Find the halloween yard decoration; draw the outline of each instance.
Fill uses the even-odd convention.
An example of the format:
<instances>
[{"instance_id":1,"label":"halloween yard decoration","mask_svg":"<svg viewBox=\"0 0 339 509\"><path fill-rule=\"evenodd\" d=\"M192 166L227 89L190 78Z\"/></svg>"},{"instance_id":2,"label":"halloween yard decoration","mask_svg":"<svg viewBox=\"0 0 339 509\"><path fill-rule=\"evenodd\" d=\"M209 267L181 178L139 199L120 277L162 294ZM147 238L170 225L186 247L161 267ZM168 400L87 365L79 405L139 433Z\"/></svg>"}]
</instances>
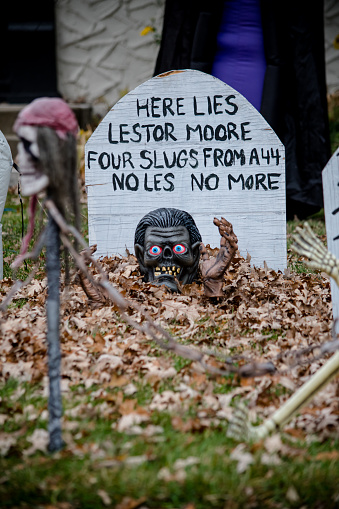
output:
<instances>
[{"instance_id":1,"label":"halloween yard decoration","mask_svg":"<svg viewBox=\"0 0 339 509\"><path fill-rule=\"evenodd\" d=\"M237 233L240 254L245 258L250 254L252 265L263 267L265 262L269 268L284 270L287 266L286 249L285 157L284 147L272 129L260 114L239 92L212 76L196 70L182 70L165 73L149 80L127 94L113 106L86 143L85 168L88 208L89 243L97 246L96 257L126 254L126 249L132 252L135 230L140 219L152 210L165 207L188 211L192 216L205 243L217 247L220 241L218 229L212 227L213 217L226 217Z\"/></svg>"},{"instance_id":2,"label":"halloween yard decoration","mask_svg":"<svg viewBox=\"0 0 339 509\"><path fill-rule=\"evenodd\" d=\"M17 263L25 256L30 239L33 233L35 209L37 201L37 194L45 190L49 200L54 203L64 218L73 215L76 225L78 221L78 210L76 164L76 138L78 127L75 116L65 102L60 99L41 98L34 101L22 110L15 123L14 128L20 140L18 147L18 161L21 174L22 194L31 196L29 232L24 239L20 258ZM60 255L59 227L50 214L48 224L45 234L45 240L47 251L47 260L46 264L48 283L47 318L48 363L49 379L49 433L50 437L49 450L54 451L59 450L62 446L61 428L60 421L62 410L60 387L60 367L59 320Z\"/></svg>"},{"instance_id":3,"label":"halloween yard decoration","mask_svg":"<svg viewBox=\"0 0 339 509\"><path fill-rule=\"evenodd\" d=\"M230 424L228 431L228 435L238 440L258 441L264 439L270 432L275 431L287 424L297 412L309 402L314 396L319 391L327 385L339 372L339 351L336 351L329 361L325 364L303 385L298 389L294 395L290 398L269 418L264 421L262 425L256 427L249 424L248 412L245 406L239 406L235 412L234 417ZM297 232L294 236L294 243L291 247L302 256L306 256L309 260L304 262L310 267L321 270L326 273L335 280L336 284L339 285L339 260L331 253L327 250L311 229L308 223L306 222L303 229L297 227ZM334 332L336 329L336 322L334 322Z\"/></svg>"},{"instance_id":4,"label":"halloween yard decoration","mask_svg":"<svg viewBox=\"0 0 339 509\"><path fill-rule=\"evenodd\" d=\"M3 264L2 241L2 227L1 220L5 205L8 187L9 185L11 170L13 164L11 152L10 148L6 139L2 132L0 130L0 281L3 277Z\"/></svg>"},{"instance_id":5,"label":"halloween yard decoration","mask_svg":"<svg viewBox=\"0 0 339 509\"><path fill-rule=\"evenodd\" d=\"M200 252L203 256L200 265L201 275L203 280L205 295L211 297L222 297L223 276L232 259L237 248L237 237L233 232L232 225L223 218L214 220L214 224L219 227L219 232L221 236L221 244L217 258L210 260L205 247L202 243L201 235L191 215L184 211L171 208L161 208L150 212L143 217L138 224L135 233L135 253L145 282L152 282L158 285L164 285L173 291L178 291L178 284L189 284L196 280L198 275Z\"/></svg>"},{"instance_id":6,"label":"halloween yard decoration","mask_svg":"<svg viewBox=\"0 0 339 509\"><path fill-rule=\"evenodd\" d=\"M206 353L198 352L176 342L169 333L152 321L146 311L123 298L119 292L110 285L101 267L91 255L91 250L87 246L76 227L66 221L78 224L78 211L76 161L76 135L78 128L75 117L65 102L60 99L41 98L34 101L22 110L15 123L14 127L20 139L19 148L19 164L21 172L23 193L31 196L29 227L27 235L23 240L21 253L11 266L15 269L27 258L36 259L45 244L47 249L47 260L46 265L48 280L47 315L48 368L49 380L49 451L58 451L63 445L60 420L62 412L60 384L59 301L60 273L60 238L64 247L73 257L77 265L84 273L86 278L97 291L105 294L120 311L121 318L156 342L166 350L170 350L186 358L194 360L210 371L225 374L230 370L218 370L205 362ZM28 253L28 246L33 234L37 196L42 190L47 196L42 205L47 209L49 218L48 225L42 232L32 251ZM215 220L223 237L230 237L231 258L236 248L236 239L228 222ZM1 303L0 310L5 310L17 290L32 280L34 273L33 271L24 282L16 281L9 293ZM143 315L141 323L131 319L126 311L130 307L134 307ZM87 263L92 263L99 273L99 280L94 280L87 268ZM81 257L77 252L70 236L86 249ZM253 365L253 372L266 371L267 366L259 367ZM205 272L213 274L209 265ZM222 239L222 245L226 246L228 241ZM207 355L215 356L214 351Z\"/></svg>"},{"instance_id":7,"label":"halloween yard decoration","mask_svg":"<svg viewBox=\"0 0 339 509\"><path fill-rule=\"evenodd\" d=\"M186 212L171 208L160 208L145 215L138 224L135 233L135 253L145 282L151 281L159 285L164 284L173 291L178 291L176 279L183 284L191 283L196 280L200 253L201 236L191 215Z\"/></svg>"},{"instance_id":8,"label":"halloween yard decoration","mask_svg":"<svg viewBox=\"0 0 339 509\"><path fill-rule=\"evenodd\" d=\"M77 216L76 189L76 178L73 151L76 127L70 117L70 111L64 105L47 102L52 100L39 100L23 111L16 124L17 131L26 150L21 152L20 163L23 167L23 180L28 179L26 183L31 185L31 176L39 184L30 189L33 193L41 189L41 177L45 174L49 180L45 179L47 198L43 204L49 214L49 224L31 253L26 252L29 238L24 241L21 257L15 261L15 266L28 257L37 257L44 243L47 245L48 257L47 264L49 291L47 307L48 326L50 392L49 408L50 414L49 430L50 434L50 451L57 450L62 446L60 423L61 408L59 378L60 366L60 353L58 337L59 264L59 234L63 245L73 257L77 265L96 289L106 293L112 304L118 308L121 319L144 334L164 349L201 364L202 368L214 374L225 375L236 373L240 376L255 376L276 372L272 363L261 363L252 362L240 366L231 364L232 360L225 358L225 367L219 368L205 361L210 357L219 358L221 353L213 351L200 351L177 342L168 332L152 321L147 312L139 303L128 301L110 284L100 265L96 261L76 228L65 221L70 219L69 209ZM222 237L221 242L221 256L219 260L207 260L207 254L202 246L202 275L208 279L219 275L219 266L223 271L231 254L236 248L236 239L229 224L223 219L214 221ZM79 244L86 248L82 257L78 254L71 240L71 236L77 240ZM32 201L29 237L31 236L34 219L34 205L37 198L33 196ZM98 279L94 279L87 269L86 263L92 263L98 273ZM0 309L5 309L13 295L13 291L1 302ZM25 129L18 130L23 126L30 126L37 129L37 137ZM22 285L14 285L14 290ZM30 192L26 185L26 193ZM134 319L131 310L135 312ZM64 181L67 185L63 188Z\"/></svg>"}]
</instances>

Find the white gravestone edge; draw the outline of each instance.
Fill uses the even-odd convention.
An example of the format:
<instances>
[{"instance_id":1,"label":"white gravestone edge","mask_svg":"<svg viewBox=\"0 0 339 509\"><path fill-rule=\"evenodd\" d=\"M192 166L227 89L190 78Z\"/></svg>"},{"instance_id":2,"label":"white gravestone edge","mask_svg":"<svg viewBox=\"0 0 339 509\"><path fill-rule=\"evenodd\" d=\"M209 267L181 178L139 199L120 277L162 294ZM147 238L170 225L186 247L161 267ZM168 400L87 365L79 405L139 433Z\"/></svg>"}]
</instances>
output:
<instances>
[{"instance_id":1,"label":"white gravestone edge","mask_svg":"<svg viewBox=\"0 0 339 509\"><path fill-rule=\"evenodd\" d=\"M323 170L322 174L325 216L326 224L327 246L329 251L339 259L339 147L329 161ZM332 278L331 280L331 289L333 313L333 319L339 318L339 290L338 286Z\"/></svg>"}]
</instances>

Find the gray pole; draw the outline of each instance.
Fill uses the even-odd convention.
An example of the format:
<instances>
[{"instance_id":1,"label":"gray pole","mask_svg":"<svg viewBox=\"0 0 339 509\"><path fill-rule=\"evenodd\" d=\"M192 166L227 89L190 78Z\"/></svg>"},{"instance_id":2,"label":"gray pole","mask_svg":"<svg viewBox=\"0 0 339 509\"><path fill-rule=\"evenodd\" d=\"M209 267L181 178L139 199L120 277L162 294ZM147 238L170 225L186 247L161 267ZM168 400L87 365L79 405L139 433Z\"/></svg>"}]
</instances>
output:
<instances>
[{"instance_id":1,"label":"gray pole","mask_svg":"<svg viewBox=\"0 0 339 509\"><path fill-rule=\"evenodd\" d=\"M60 371L61 357L59 332L60 310L60 245L59 228L50 215L47 232L47 258L46 262L48 285L47 312L47 333L48 355L49 393L48 409L49 411L49 422L48 426L49 434L49 441L48 450L52 452L60 450L64 444L62 439L61 428L62 405L60 381Z\"/></svg>"}]
</instances>

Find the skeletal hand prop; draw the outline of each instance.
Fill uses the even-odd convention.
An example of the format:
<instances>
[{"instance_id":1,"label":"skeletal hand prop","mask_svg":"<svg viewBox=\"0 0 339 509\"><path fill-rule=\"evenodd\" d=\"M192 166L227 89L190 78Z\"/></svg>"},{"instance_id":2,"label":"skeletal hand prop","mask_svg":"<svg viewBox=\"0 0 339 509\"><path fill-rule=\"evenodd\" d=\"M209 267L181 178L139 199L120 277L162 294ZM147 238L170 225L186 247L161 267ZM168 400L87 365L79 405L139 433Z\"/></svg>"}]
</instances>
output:
<instances>
[{"instance_id":1,"label":"skeletal hand prop","mask_svg":"<svg viewBox=\"0 0 339 509\"><path fill-rule=\"evenodd\" d=\"M238 240L233 230L232 224L222 217L221 220L214 218L214 224L218 226L220 235L221 235L220 248L216 258L209 258L208 252L204 244L201 242L200 251L201 255L200 268L204 289L204 294L208 297L218 297L222 296L223 276L230 264L238 247Z\"/></svg>"},{"instance_id":2,"label":"skeletal hand prop","mask_svg":"<svg viewBox=\"0 0 339 509\"><path fill-rule=\"evenodd\" d=\"M238 406L229 425L227 435L239 441L243 440L250 441L259 441L265 438L269 433L282 427L290 421L293 416L313 398L315 394L328 384L339 373L339 350L304 384L269 418L264 421L262 425L256 427L251 425L247 408L243 405ZM304 222L304 229L297 227L297 232L293 237L294 243L292 247L297 253L303 256L307 256L310 260L305 262L309 267L319 269L323 271L333 278L339 286L339 260L331 253L326 248L313 232L307 222Z\"/></svg>"},{"instance_id":3,"label":"skeletal hand prop","mask_svg":"<svg viewBox=\"0 0 339 509\"><path fill-rule=\"evenodd\" d=\"M330 252L326 248L314 233L307 222L304 223L304 228L297 227L296 232L293 237L294 243L291 248L300 255L310 258L304 262L308 267L321 270L333 278L339 286L339 260Z\"/></svg>"},{"instance_id":4,"label":"skeletal hand prop","mask_svg":"<svg viewBox=\"0 0 339 509\"><path fill-rule=\"evenodd\" d=\"M251 425L249 421L248 411L245 406L239 405L235 411L227 433L227 435L239 441L243 440L252 441L259 441L263 439L272 431L278 430L288 423L296 413L310 401L314 396L318 392L328 384L339 372L339 352L337 351L328 362L324 365L304 384L269 418L265 420L263 424L256 427Z\"/></svg>"}]
</instances>

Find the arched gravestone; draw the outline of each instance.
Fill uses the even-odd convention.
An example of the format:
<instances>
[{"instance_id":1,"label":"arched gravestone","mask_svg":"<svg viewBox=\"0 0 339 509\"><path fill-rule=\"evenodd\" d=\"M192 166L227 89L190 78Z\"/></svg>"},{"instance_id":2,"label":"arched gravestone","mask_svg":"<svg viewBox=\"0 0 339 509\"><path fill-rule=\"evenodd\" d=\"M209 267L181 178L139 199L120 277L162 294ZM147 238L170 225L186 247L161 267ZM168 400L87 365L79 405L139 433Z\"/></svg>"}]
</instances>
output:
<instances>
[{"instance_id":1,"label":"arched gravestone","mask_svg":"<svg viewBox=\"0 0 339 509\"><path fill-rule=\"evenodd\" d=\"M88 195L89 243L98 245L97 256L126 253L126 248L133 252L135 226L144 214L159 207L172 207L185 210L193 216L201 233L204 243L216 248L220 242L218 230L212 223L214 217L223 216L232 223L239 240L239 250L245 258L248 252L254 265L261 266L266 262L269 267L283 270L286 266L285 169L284 147L272 129L254 107L239 93L218 79L199 71L187 70L166 73L151 79L124 96L107 114L86 144L86 183Z\"/></svg>"},{"instance_id":2,"label":"arched gravestone","mask_svg":"<svg viewBox=\"0 0 339 509\"><path fill-rule=\"evenodd\" d=\"M329 161L323 171L322 174L324 201L324 207L326 223L327 244L328 250L334 254L339 260L339 147ZM336 283L331 278L331 290L333 310L333 319L339 318L339 289Z\"/></svg>"}]
</instances>

